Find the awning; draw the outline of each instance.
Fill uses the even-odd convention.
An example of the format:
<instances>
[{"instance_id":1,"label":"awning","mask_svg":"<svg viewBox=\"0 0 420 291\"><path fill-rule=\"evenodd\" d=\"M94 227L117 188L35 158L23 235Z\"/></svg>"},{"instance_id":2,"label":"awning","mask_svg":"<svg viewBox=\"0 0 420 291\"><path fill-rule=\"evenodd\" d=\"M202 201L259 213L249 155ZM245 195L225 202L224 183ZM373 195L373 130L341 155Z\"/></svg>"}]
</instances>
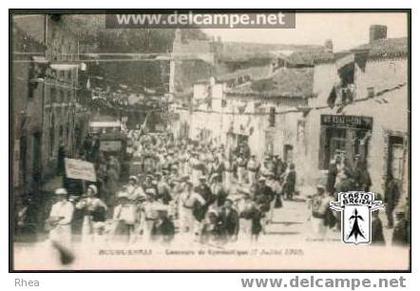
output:
<instances>
[{"instance_id":1,"label":"awning","mask_svg":"<svg viewBox=\"0 0 420 291\"><path fill-rule=\"evenodd\" d=\"M43 56L33 56L32 58L34 62L34 63L45 64L49 63L48 59L47 59Z\"/></svg>"},{"instance_id":2,"label":"awning","mask_svg":"<svg viewBox=\"0 0 420 291\"><path fill-rule=\"evenodd\" d=\"M54 64L50 64L50 68L59 71L67 71L72 69L80 67L79 66L79 64L60 64L56 63Z\"/></svg>"}]
</instances>

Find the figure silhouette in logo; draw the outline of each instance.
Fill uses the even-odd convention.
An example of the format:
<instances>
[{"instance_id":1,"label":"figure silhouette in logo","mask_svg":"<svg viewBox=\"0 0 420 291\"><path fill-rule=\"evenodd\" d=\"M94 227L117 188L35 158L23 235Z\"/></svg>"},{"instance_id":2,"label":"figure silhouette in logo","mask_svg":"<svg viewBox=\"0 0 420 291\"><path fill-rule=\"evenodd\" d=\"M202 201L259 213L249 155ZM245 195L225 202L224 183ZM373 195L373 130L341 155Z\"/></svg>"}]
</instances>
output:
<instances>
[{"instance_id":1,"label":"figure silhouette in logo","mask_svg":"<svg viewBox=\"0 0 420 291\"><path fill-rule=\"evenodd\" d=\"M356 208L354 211L354 214L349 218L350 222L353 218L354 220L354 221L352 229L349 235L348 234L348 239L353 236L354 236L356 242L359 235L360 236L364 238L366 238L365 237L361 231L358 223L358 219L363 220L361 221L365 220L358 214L358 212Z\"/></svg>"}]
</instances>

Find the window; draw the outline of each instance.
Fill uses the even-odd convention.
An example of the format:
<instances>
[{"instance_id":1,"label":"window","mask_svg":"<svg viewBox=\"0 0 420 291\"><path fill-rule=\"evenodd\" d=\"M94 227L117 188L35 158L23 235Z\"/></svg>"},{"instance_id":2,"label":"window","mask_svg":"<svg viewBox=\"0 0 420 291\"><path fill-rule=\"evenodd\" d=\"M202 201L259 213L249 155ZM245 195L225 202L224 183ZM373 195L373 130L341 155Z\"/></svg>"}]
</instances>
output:
<instances>
[{"instance_id":1,"label":"window","mask_svg":"<svg viewBox=\"0 0 420 291\"><path fill-rule=\"evenodd\" d=\"M283 160L287 163L292 163L293 161L293 146L289 144L285 144L283 148Z\"/></svg>"},{"instance_id":2,"label":"window","mask_svg":"<svg viewBox=\"0 0 420 291\"><path fill-rule=\"evenodd\" d=\"M275 107L270 107L269 114L269 126L271 127L275 127L275 121L276 115L275 117L276 111Z\"/></svg>"},{"instance_id":3,"label":"window","mask_svg":"<svg viewBox=\"0 0 420 291\"><path fill-rule=\"evenodd\" d=\"M373 98L375 95L375 88L373 87L368 87L367 90L367 94L369 98Z\"/></svg>"},{"instance_id":4,"label":"window","mask_svg":"<svg viewBox=\"0 0 420 291\"><path fill-rule=\"evenodd\" d=\"M321 115L320 149L319 152L319 169L328 169L329 162L338 155L345 156L351 163L357 154L366 157L368 153L370 133L372 129L373 118L365 116L337 115Z\"/></svg>"},{"instance_id":5,"label":"window","mask_svg":"<svg viewBox=\"0 0 420 291\"><path fill-rule=\"evenodd\" d=\"M50 90L50 103L52 104L56 102L56 97L57 91L55 87L51 87Z\"/></svg>"},{"instance_id":6,"label":"window","mask_svg":"<svg viewBox=\"0 0 420 291\"><path fill-rule=\"evenodd\" d=\"M402 136L398 136L390 135L388 141L388 156L387 167L388 173L392 174L395 179L402 181L403 177L404 165L404 140Z\"/></svg>"},{"instance_id":7,"label":"window","mask_svg":"<svg viewBox=\"0 0 420 291\"><path fill-rule=\"evenodd\" d=\"M58 103L62 103L62 90L63 89L60 88L56 89L56 100L54 100Z\"/></svg>"},{"instance_id":8,"label":"window","mask_svg":"<svg viewBox=\"0 0 420 291\"><path fill-rule=\"evenodd\" d=\"M36 84L33 80L29 80L28 89L28 98L31 99L34 97L34 93L36 88Z\"/></svg>"},{"instance_id":9,"label":"window","mask_svg":"<svg viewBox=\"0 0 420 291\"><path fill-rule=\"evenodd\" d=\"M54 113L51 118L49 130L49 156L53 158L55 146L55 128L54 126L55 120Z\"/></svg>"},{"instance_id":10,"label":"window","mask_svg":"<svg viewBox=\"0 0 420 291\"><path fill-rule=\"evenodd\" d=\"M27 181L27 140L26 136L21 136L20 141L20 150L19 148L20 155L19 159L20 165L20 170L19 174L20 176L20 180L22 183L22 185L25 185Z\"/></svg>"},{"instance_id":11,"label":"window","mask_svg":"<svg viewBox=\"0 0 420 291\"><path fill-rule=\"evenodd\" d=\"M346 153L346 128L326 127L321 127L321 134L320 157L320 169L328 169L329 164L331 160L335 158L336 155L341 155Z\"/></svg>"},{"instance_id":12,"label":"window","mask_svg":"<svg viewBox=\"0 0 420 291\"><path fill-rule=\"evenodd\" d=\"M38 182L41 177L41 166L42 162L41 157L41 132L37 132L33 134L32 139L32 157L33 155L32 162L32 171L33 179Z\"/></svg>"},{"instance_id":13,"label":"window","mask_svg":"<svg viewBox=\"0 0 420 291\"><path fill-rule=\"evenodd\" d=\"M30 99L34 97L34 93L37 86L37 82L36 80L37 76L36 75L36 69L35 64L31 63L29 70L28 79L28 98L30 98Z\"/></svg>"}]
</instances>

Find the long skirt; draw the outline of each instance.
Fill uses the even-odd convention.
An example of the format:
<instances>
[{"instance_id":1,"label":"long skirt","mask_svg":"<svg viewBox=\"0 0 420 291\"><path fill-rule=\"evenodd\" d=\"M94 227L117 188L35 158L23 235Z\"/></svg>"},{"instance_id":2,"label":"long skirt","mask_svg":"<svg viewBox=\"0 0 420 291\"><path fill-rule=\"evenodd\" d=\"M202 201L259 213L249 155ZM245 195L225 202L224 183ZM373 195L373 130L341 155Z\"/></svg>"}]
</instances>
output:
<instances>
[{"instance_id":1,"label":"long skirt","mask_svg":"<svg viewBox=\"0 0 420 291\"><path fill-rule=\"evenodd\" d=\"M248 182L251 184L255 184L256 180L256 173L257 172L248 170Z\"/></svg>"},{"instance_id":2,"label":"long skirt","mask_svg":"<svg viewBox=\"0 0 420 291\"><path fill-rule=\"evenodd\" d=\"M324 237L326 234L327 229L325 225L324 224L324 219L322 218L317 218L312 216L311 219L312 229L314 233L317 237Z\"/></svg>"},{"instance_id":3,"label":"long skirt","mask_svg":"<svg viewBox=\"0 0 420 291\"><path fill-rule=\"evenodd\" d=\"M186 233L186 232L193 233L195 232L195 220L196 220L193 214L193 210L188 208L184 207L181 206L179 210L180 226L180 228L181 232Z\"/></svg>"},{"instance_id":4,"label":"long skirt","mask_svg":"<svg viewBox=\"0 0 420 291\"><path fill-rule=\"evenodd\" d=\"M245 167L238 167L238 183L241 184L245 184L246 182L247 171Z\"/></svg>"},{"instance_id":5,"label":"long skirt","mask_svg":"<svg viewBox=\"0 0 420 291\"><path fill-rule=\"evenodd\" d=\"M250 219L240 218L239 222L239 226L238 241L245 242L250 242L252 238L252 220Z\"/></svg>"}]
</instances>

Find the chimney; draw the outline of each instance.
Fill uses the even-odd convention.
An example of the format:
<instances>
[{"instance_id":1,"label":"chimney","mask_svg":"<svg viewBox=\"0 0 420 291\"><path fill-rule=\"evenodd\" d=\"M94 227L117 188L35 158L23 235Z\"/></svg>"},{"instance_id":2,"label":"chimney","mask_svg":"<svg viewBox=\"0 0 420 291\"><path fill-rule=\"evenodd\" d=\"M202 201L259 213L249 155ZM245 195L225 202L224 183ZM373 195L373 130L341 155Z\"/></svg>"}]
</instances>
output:
<instances>
[{"instance_id":1,"label":"chimney","mask_svg":"<svg viewBox=\"0 0 420 291\"><path fill-rule=\"evenodd\" d=\"M324 44L325 49L329 52L333 52L333 43L331 39L327 39Z\"/></svg>"},{"instance_id":2,"label":"chimney","mask_svg":"<svg viewBox=\"0 0 420 291\"><path fill-rule=\"evenodd\" d=\"M370 26L369 37L369 43L371 43L377 40L384 39L388 38L387 37L387 26L383 25L372 25Z\"/></svg>"}]
</instances>

